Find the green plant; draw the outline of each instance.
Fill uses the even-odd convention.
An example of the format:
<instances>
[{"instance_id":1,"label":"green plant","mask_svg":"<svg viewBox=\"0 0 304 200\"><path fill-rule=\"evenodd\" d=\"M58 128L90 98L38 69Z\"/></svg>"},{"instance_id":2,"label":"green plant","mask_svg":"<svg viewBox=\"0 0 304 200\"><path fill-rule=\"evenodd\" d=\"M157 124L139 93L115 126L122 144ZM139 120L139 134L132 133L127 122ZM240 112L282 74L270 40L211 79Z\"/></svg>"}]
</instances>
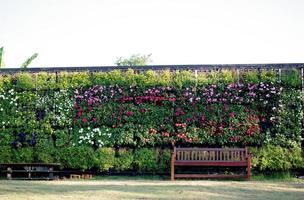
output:
<instances>
[{"instance_id":1,"label":"green plant","mask_svg":"<svg viewBox=\"0 0 304 200\"><path fill-rule=\"evenodd\" d=\"M207 85L210 81L208 78L208 74L205 72L198 72L197 77L197 84L200 85Z\"/></svg>"},{"instance_id":2,"label":"green plant","mask_svg":"<svg viewBox=\"0 0 304 200\"><path fill-rule=\"evenodd\" d=\"M170 70L165 70L161 72L160 72L159 76L159 80L158 81L160 85L164 86L168 86L172 85L173 79L172 71L171 73Z\"/></svg>"},{"instance_id":3,"label":"green plant","mask_svg":"<svg viewBox=\"0 0 304 200\"><path fill-rule=\"evenodd\" d=\"M37 81L37 85L36 83L37 90L51 90L55 89L57 84L56 81L56 75L57 74L53 73L40 72L36 74Z\"/></svg>"},{"instance_id":4,"label":"green plant","mask_svg":"<svg viewBox=\"0 0 304 200\"><path fill-rule=\"evenodd\" d=\"M4 47L1 47L0 50L0 68L4 67L4 62L3 57L4 51Z\"/></svg>"},{"instance_id":5,"label":"green plant","mask_svg":"<svg viewBox=\"0 0 304 200\"><path fill-rule=\"evenodd\" d=\"M292 148L285 148L278 146L270 145L269 145L259 148L251 148L251 153L253 154L252 165L255 168L262 171L266 170L277 171L286 171L292 169L303 167L304 161L302 154L301 148L298 146L296 146Z\"/></svg>"},{"instance_id":6,"label":"green plant","mask_svg":"<svg viewBox=\"0 0 304 200\"><path fill-rule=\"evenodd\" d=\"M33 154L33 148L29 147L21 147L23 148L13 149L12 150L12 162L17 163L30 163L34 161Z\"/></svg>"},{"instance_id":7,"label":"green plant","mask_svg":"<svg viewBox=\"0 0 304 200\"><path fill-rule=\"evenodd\" d=\"M27 58L25 62L21 65L21 68L27 68L30 63L35 59L38 57L38 53L34 53L31 57Z\"/></svg>"},{"instance_id":8,"label":"green plant","mask_svg":"<svg viewBox=\"0 0 304 200\"><path fill-rule=\"evenodd\" d=\"M125 58L119 57L115 62L116 65L121 66L143 66L149 64L151 61L151 54L145 55L135 54L128 58Z\"/></svg>"},{"instance_id":9,"label":"green plant","mask_svg":"<svg viewBox=\"0 0 304 200\"><path fill-rule=\"evenodd\" d=\"M38 162L47 163L51 163L55 162L56 156L56 150L54 146L51 142L50 139L40 139L35 147L35 153L34 151L35 160Z\"/></svg>"},{"instance_id":10,"label":"green plant","mask_svg":"<svg viewBox=\"0 0 304 200\"><path fill-rule=\"evenodd\" d=\"M159 158L158 171L161 172L165 173L169 173L170 169L171 154L172 150L170 149L159 149Z\"/></svg>"},{"instance_id":11,"label":"green plant","mask_svg":"<svg viewBox=\"0 0 304 200\"><path fill-rule=\"evenodd\" d=\"M92 168L96 162L96 154L95 154L93 149L89 147L83 146L70 146L72 147L59 148L57 152L57 160L61 163L61 167L65 168L69 168L86 170Z\"/></svg>"},{"instance_id":12,"label":"green plant","mask_svg":"<svg viewBox=\"0 0 304 200\"><path fill-rule=\"evenodd\" d=\"M111 167L112 169L114 165L114 161L115 151L111 148L99 148L96 152L96 164L97 168L101 171L108 171Z\"/></svg>"},{"instance_id":13,"label":"green plant","mask_svg":"<svg viewBox=\"0 0 304 200\"><path fill-rule=\"evenodd\" d=\"M220 80L224 82L223 83L227 84L232 83L237 81L237 77L235 77L232 70L221 70L220 75Z\"/></svg>"},{"instance_id":14,"label":"green plant","mask_svg":"<svg viewBox=\"0 0 304 200\"><path fill-rule=\"evenodd\" d=\"M137 170L141 172L155 172L158 168L158 152L156 149L150 148L142 148L140 149L136 149L134 152L134 164Z\"/></svg>"},{"instance_id":15,"label":"green plant","mask_svg":"<svg viewBox=\"0 0 304 200\"><path fill-rule=\"evenodd\" d=\"M92 85L92 78L88 72L75 72L73 73L69 73L70 80L70 84L69 85L74 88L79 88L88 87Z\"/></svg>"},{"instance_id":16,"label":"green plant","mask_svg":"<svg viewBox=\"0 0 304 200\"><path fill-rule=\"evenodd\" d=\"M283 85L294 88L299 88L301 85L301 76L298 69L293 69L284 71L283 72L281 76L281 80Z\"/></svg>"},{"instance_id":17,"label":"green plant","mask_svg":"<svg viewBox=\"0 0 304 200\"><path fill-rule=\"evenodd\" d=\"M11 163L12 161L12 150L10 146L1 146L0 151L0 163Z\"/></svg>"},{"instance_id":18,"label":"green plant","mask_svg":"<svg viewBox=\"0 0 304 200\"><path fill-rule=\"evenodd\" d=\"M277 81L277 77L278 78L275 70L262 70L260 74L260 81L265 82L273 82L273 83Z\"/></svg>"},{"instance_id":19,"label":"green plant","mask_svg":"<svg viewBox=\"0 0 304 200\"><path fill-rule=\"evenodd\" d=\"M133 159L133 153L132 149L128 149L120 148L117 152L115 157L114 168L115 170L119 171L123 171L132 169Z\"/></svg>"},{"instance_id":20,"label":"green plant","mask_svg":"<svg viewBox=\"0 0 304 200\"><path fill-rule=\"evenodd\" d=\"M174 85L175 85L180 88L184 86L185 87L190 86L195 84L195 77L193 72L189 70L189 71L184 70L182 71L177 70L176 72L175 70Z\"/></svg>"},{"instance_id":21,"label":"green plant","mask_svg":"<svg viewBox=\"0 0 304 200\"><path fill-rule=\"evenodd\" d=\"M16 87L21 90L30 90L36 87L35 86L35 85L32 74L28 73L18 73L16 76Z\"/></svg>"},{"instance_id":22,"label":"green plant","mask_svg":"<svg viewBox=\"0 0 304 200\"><path fill-rule=\"evenodd\" d=\"M258 72L257 70L253 70L251 71L247 71L242 73L243 77L243 81L246 83L259 83L259 77Z\"/></svg>"}]
</instances>

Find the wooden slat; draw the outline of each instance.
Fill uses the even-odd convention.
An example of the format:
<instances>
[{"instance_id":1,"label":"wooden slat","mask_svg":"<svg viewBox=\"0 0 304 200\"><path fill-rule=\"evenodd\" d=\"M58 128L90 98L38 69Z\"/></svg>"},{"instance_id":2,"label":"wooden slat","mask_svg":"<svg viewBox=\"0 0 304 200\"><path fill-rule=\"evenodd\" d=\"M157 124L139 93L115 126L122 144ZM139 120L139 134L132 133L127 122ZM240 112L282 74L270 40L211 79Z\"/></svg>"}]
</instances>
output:
<instances>
[{"instance_id":1,"label":"wooden slat","mask_svg":"<svg viewBox=\"0 0 304 200\"><path fill-rule=\"evenodd\" d=\"M176 160L185 161L197 160L200 161L200 160L207 161L245 161L247 156L246 151L247 150L241 149L243 150L235 149L223 149L213 148L215 149L207 148L194 148L191 150L180 150L183 148L179 148L179 150L176 150Z\"/></svg>"},{"instance_id":2,"label":"wooden slat","mask_svg":"<svg viewBox=\"0 0 304 200\"><path fill-rule=\"evenodd\" d=\"M233 175L229 174L175 174L175 178L246 178L246 175L241 175L237 174Z\"/></svg>"},{"instance_id":3,"label":"wooden slat","mask_svg":"<svg viewBox=\"0 0 304 200\"><path fill-rule=\"evenodd\" d=\"M246 148L176 148L176 151L191 151L195 150L202 151L207 151L214 150L212 151L217 150L221 151L226 150L235 150L246 151Z\"/></svg>"},{"instance_id":4,"label":"wooden slat","mask_svg":"<svg viewBox=\"0 0 304 200\"><path fill-rule=\"evenodd\" d=\"M247 162L243 162L227 161L175 161L174 165L177 166L247 166Z\"/></svg>"},{"instance_id":5,"label":"wooden slat","mask_svg":"<svg viewBox=\"0 0 304 200\"><path fill-rule=\"evenodd\" d=\"M30 172L35 173L33 172L40 173L48 173L53 172L53 173L56 171L48 170L9 170L11 171L6 170L6 172L15 173L26 173Z\"/></svg>"},{"instance_id":6,"label":"wooden slat","mask_svg":"<svg viewBox=\"0 0 304 200\"><path fill-rule=\"evenodd\" d=\"M0 166L60 166L60 163L0 163Z\"/></svg>"},{"instance_id":7,"label":"wooden slat","mask_svg":"<svg viewBox=\"0 0 304 200\"><path fill-rule=\"evenodd\" d=\"M36 177L32 178L34 177L29 178L23 177L16 177L14 178L9 179L12 180L54 180L55 178L41 177Z\"/></svg>"}]
</instances>

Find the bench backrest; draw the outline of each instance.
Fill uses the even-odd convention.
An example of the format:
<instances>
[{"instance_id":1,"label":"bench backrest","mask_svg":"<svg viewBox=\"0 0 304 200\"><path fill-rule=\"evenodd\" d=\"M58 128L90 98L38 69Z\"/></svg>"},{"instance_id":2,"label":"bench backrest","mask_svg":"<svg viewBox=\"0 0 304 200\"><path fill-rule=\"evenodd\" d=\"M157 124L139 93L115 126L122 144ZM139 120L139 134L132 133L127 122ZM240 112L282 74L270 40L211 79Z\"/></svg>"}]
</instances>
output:
<instances>
[{"instance_id":1,"label":"bench backrest","mask_svg":"<svg viewBox=\"0 0 304 200\"><path fill-rule=\"evenodd\" d=\"M210 162L208 161L217 162L246 162L247 156L248 158L248 153L247 148L174 148L174 152L175 160L178 161L191 161Z\"/></svg>"}]
</instances>

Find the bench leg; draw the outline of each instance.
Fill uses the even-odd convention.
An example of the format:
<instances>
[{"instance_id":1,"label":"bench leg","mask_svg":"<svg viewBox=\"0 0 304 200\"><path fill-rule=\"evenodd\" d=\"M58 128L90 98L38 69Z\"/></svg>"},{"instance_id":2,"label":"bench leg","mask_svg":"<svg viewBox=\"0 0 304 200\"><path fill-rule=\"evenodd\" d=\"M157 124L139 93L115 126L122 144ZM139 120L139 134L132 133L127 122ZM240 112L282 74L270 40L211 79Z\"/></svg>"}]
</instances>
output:
<instances>
[{"instance_id":1,"label":"bench leg","mask_svg":"<svg viewBox=\"0 0 304 200\"><path fill-rule=\"evenodd\" d=\"M7 179L10 180L12 179L12 170L9 166L7 169Z\"/></svg>"},{"instance_id":2,"label":"bench leg","mask_svg":"<svg viewBox=\"0 0 304 200\"><path fill-rule=\"evenodd\" d=\"M48 169L49 173L49 178L48 176L49 180L53 180L54 178L53 167L51 167Z\"/></svg>"},{"instance_id":3,"label":"bench leg","mask_svg":"<svg viewBox=\"0 0 304 200\"><path fill-rule=\"evenodd\" d=\"M174 170L175 172L174 164L174 154L172 154L171 159L171 181L174 181L175 179L174 175L175 176L174 174L175 173Z\"/></svg>"},{"instance_id":4,"label":"bench leg","mask_svg":"<svg viewBox=\"0 0 304 200\"><path fill-rule=\"evenodd\" d=\"M247 159L247 176L246 178L249 182L251 178L251 156L249 155Z\"/></svg>"}]
</instances>

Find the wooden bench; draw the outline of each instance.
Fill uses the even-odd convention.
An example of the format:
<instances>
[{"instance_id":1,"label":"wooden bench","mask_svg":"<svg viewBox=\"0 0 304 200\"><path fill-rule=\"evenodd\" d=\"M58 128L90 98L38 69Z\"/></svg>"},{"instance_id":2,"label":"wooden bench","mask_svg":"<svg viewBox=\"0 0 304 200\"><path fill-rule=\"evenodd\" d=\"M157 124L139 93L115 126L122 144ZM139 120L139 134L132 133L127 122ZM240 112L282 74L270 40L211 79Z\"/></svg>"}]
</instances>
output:
<instances>
[{"instance_id":1,"label":"wooden bench","mask_svg":"<svg viewBox=\"0 0 304 200\"><path fill-rule=\"evenodd\" d=\"M171 180L175 180L177 178L244 178L250 181L251 173L251 167L250 169L251 161L251 156L247 148L174 148L172 153L171 162ZM175 166L208 166L231 167L233 166L246 168L247 173L243 174L175 174Z\"/></svg>"},{"instance_id":2,"label":"wooden bench","mask_svg":"<svg viewBox=\"0 0 304 200\"><path fill-rule=\"evenodd\" d=\"M61 165L58 163L5 163L0 165L1 168L5 168L7 169L3 171L7 173L7 179L10 180L15 179L30 180L53 180L54 178L54 173L57 171L54 171L55 167L59 167Z\"/></svg>"}]
</instances>

